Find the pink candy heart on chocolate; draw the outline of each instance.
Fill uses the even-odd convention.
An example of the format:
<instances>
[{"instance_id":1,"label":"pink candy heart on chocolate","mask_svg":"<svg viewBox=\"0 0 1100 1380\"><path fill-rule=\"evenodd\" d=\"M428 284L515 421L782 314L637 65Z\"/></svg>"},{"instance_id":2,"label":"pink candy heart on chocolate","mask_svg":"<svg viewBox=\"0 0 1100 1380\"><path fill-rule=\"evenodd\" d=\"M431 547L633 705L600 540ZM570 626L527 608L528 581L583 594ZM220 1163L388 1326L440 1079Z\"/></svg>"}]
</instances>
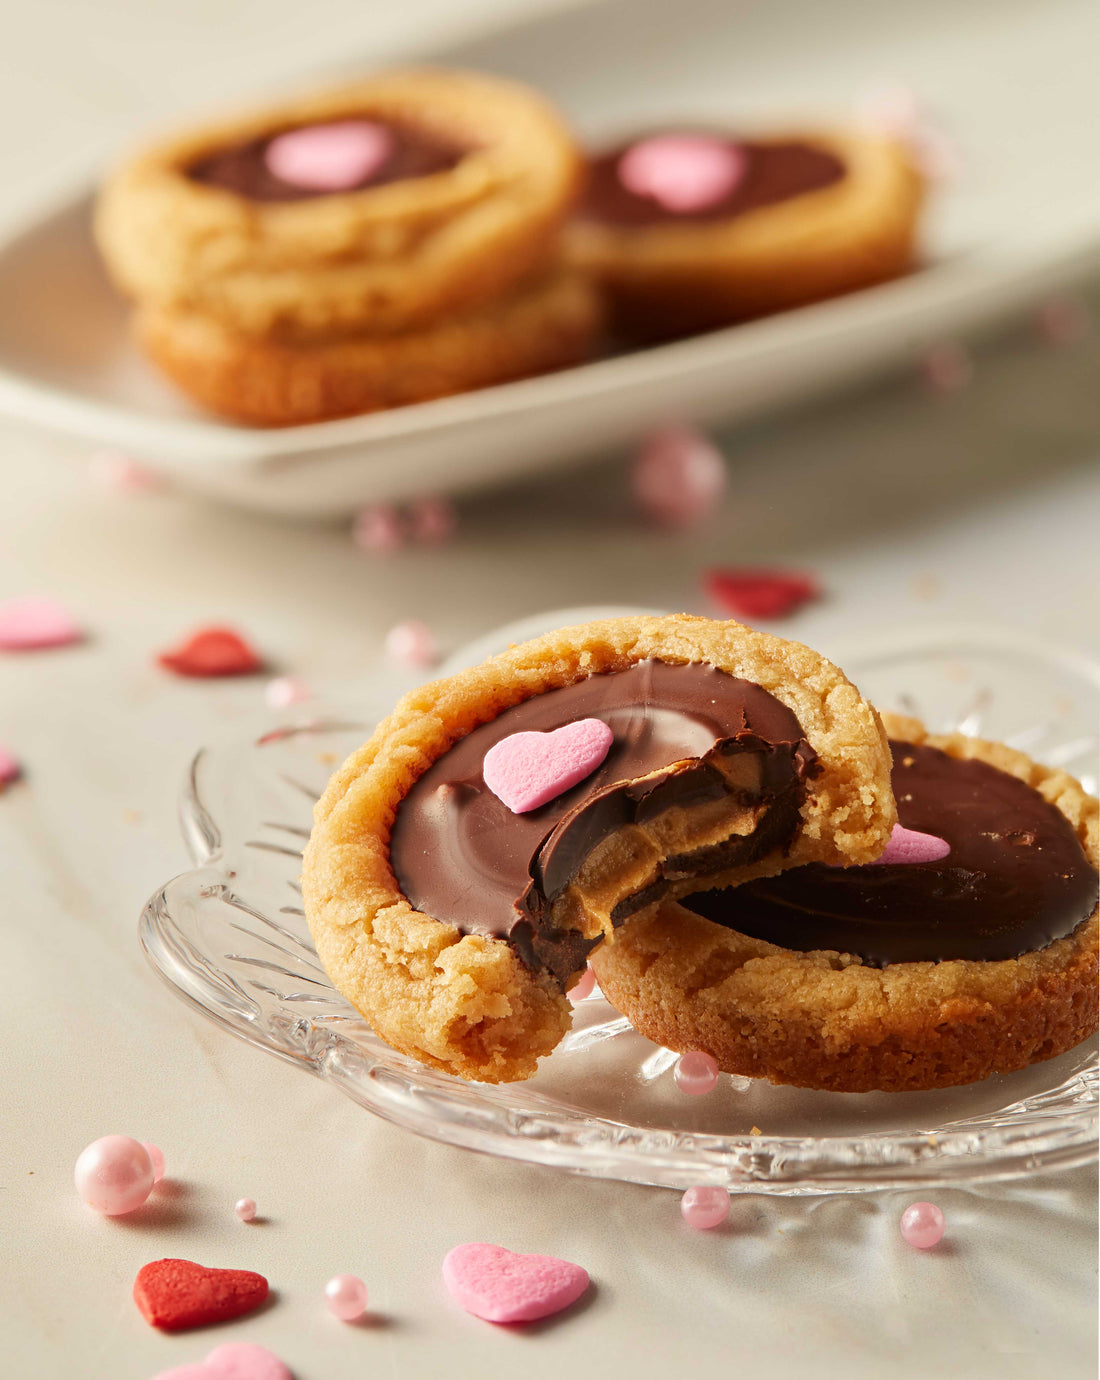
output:
<instances>
[{"instance_id":1,"label":"pink candy heart on chocolate","mask_svg":"<svg viewBox=\"0 0 1100 1380\"><path fill-rule=\"evenodd\" d=\"M589 1274L578 1265L550 1256L517 1254L499 1246L483 1243L469 1243L454 1248L445 1258L442 1269L444 1281L451 1294L467 1311L484 1320L500 1323L530 1322L550 1316L566 1308L580 1298L589 1285Z\"/></svg>"},{"instance_id":2,"label":"pink candy heart on chocolate","mask_svg":"<svg viewBox=\"0 0 1100 1380\"><path fill-rule=\"evenodd\" d=\"M652 198L669 212L684 214L705 210L720 204L732 193L746 173L748 161L743 149L727 140L699 134L668 134L646 139L631 146L620 159L617 171L621 184L636 196Z\"/></svg>"},{"instance_id":3,"label":"pink candy heart on chocolate","mask_svg":"<svg viewBox=\"0 0 1100 1380\"><path fill-rule=\"evenodd\" d=\"M268 171L290 185L319 192L334 192L350 190L363 184L383 167L393 152L393 135L386 127L366 121L350 120L304 127L278 136L268 144L264 157Z\"/></svg>"},{"instance_id":4,"label":"pink candy heart on chocolate","mask_svg":"<svg viewBox=\"0 0 1100 1380\"><path fill-rule=\"evenodd\" d=\"M938 861L948 856L952 850L945 840L930 834L907 829L900 825L895 825L884 852L871 865L888 865L913 864Z\"/></svg>"},{"instance_id":5,"label":"pink candy heart on chocolate","mask_svg":"<svg viewBox=\"0 0 1100 1380\"><path fill-rule=\"evenodd\" d=\"M203 1362L187 1364L158 1374L153 1380L293 1380L291 1372L279 1358L261 1346L243 1343L226 1343L212 1350Z\"/></svg>"},{"instance_id":6,"label":"pink candy heart on chocolate","mask_svg":"<svg viewBox=\"0 0 1100 1380\"><path fill-rule=\"evenodd\" d=\"M551 732L521 732L502 739L486 752L483 764L485 785L514 813L519 814L533 810L555 798L590 775L605 759L613 741L613 732L601 719L587 718L561 727Z\"/></svg>"}]
</instances>

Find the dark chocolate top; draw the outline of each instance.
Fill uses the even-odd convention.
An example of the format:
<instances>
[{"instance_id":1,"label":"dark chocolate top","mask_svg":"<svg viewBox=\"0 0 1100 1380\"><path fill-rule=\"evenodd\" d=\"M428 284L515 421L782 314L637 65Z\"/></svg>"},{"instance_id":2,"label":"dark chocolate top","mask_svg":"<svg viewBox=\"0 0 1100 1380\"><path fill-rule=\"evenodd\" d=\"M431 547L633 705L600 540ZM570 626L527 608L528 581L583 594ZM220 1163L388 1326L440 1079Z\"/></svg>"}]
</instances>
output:
<instances>
[{"instance_id":1,"label":"dark chocolate top","mask_svg":"<svg viewBox=\"0 0 1100 1380\"><path fill-rule=\"evenodd\" d=\"M798 951L829 950L858 955L871 967L906 961L995 960L1016 958L1071 933L1096 908L1098 877L1067 818L1028 784L980 760L960 760L932 747L893 741L893 786L902 826L941 837L951 845L951 854L937 862L834 868L813 864L737 888L697 893L681 902L699 915L753 937Z\"/></svg>"},{"instance_id":2,"label":"dark chocolate top","mask_svg":"<svg viewBox=\"0 0 1100 1380\"><path fill-rule=\"evenodd\" d=\"M251 200L263 202L284 202L305 200L333 193L288 183L268 170L265 158L267 147L276 136L289 131L279 130L260 138L216 151L193 164L186 172L192 180L233 192ZM350 192L424 176L453 168L468 151L438 138L423 129L394 125L385 125L393 139L391 153L383 164L354 186L342 190Z\"/></svg>"},{"instance_id":3,"label":"dark chocolate top","mask_svg":"<svg viewBox=\"0 0 1100 1380\"><path fill-rule=\"evenodd\" d=\"M631 193L618 178L618 162L635 140L590 159L588 182L577 213L582 218L627 227L641 227L663 222L727 220L762 206L773 204L832 185L846 175L843 161L821 148L798 142L743 143L730 139L748 159L745 173L725 199L691 213L667 210L656 199Z\"/></svg>"},{"instance_id":4,"label":"dark chocolate top","mask_svg":"<svg viewBox=\"0 0 1100 1380\"><path fill-rule=\"evenodd\" d=\"M796 833L806 780L820 769L794 713L761 687L704 664L674 665L650 659L621 672L600 674L522 701L460 739L414 784L398 810L391 836L391 863L402 892L417 909L465 931L509 939L528 966L549 968L563 984L580 969L595 941L550 927L550 905L569 885L587 854L608 833L631 821L642 821L674 805L692 805L732 794L766 807L753 832L718 846L665 860L658 883L615 909L614 922L662 895L675 878L747 863L769 851L788 846ZM614 741L603 764L585 780L535 811L514 815L485 785L481 767L488 749L518 731L548 731L590 716L600 718L613 729ZM752 755L740 764L735 787L714 762L737 754Z\"/></svg>"}]
</instances>

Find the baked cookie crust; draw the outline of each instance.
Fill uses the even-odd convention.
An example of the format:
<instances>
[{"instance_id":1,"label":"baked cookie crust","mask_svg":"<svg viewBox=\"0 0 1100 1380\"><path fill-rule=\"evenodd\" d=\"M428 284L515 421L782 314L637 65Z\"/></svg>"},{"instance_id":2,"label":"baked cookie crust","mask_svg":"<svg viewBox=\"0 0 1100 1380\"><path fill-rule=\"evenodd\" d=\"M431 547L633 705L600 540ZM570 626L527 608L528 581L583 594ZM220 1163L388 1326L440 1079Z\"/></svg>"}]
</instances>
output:
<instances>
[{"instance_id":1,"label":"baked cookie crust","mask_svg":"<svg viewBox=\"0 0 1100 1380\"><path fill-rule=\"evenodd\" d=\"M408 332L448 312L466 311L503 293L547 263L580 183L581 158L562 120L540 96L517 83L460 71L427 68L395 71L207 125L145 149L120 167L105 183L95 209L94 237L119 289L143 303L171 312L203 314L240 334L284 342L303 342L343 334ZM375 119L435 133L470 150L451 168L421 177L293 202L260 202L192 179L187 170L218 150L297 127L353 118Z\"/></svg>"},{"instance_id":2,"label":"baked cookie crust","mask_svg":"<svg viewBox=\"0 0 1100 1380\"><path fill-rule=\"evenodd\" d=\"M767 874L799 861L865 862L880 853L895 820L887 742L876 713L838 669L807 648L730 623L682 615L608 620L565 629L510 649L480 666L411 692L364 746L338 770L318 804L303 867L303 897L309 925L322 962L336 985L388 1043L419 1060L463 1077L498 1082L527 1078L568 1029L572 1011L559 983L546 971L526 967L506 940L470 932L416 910L402 892L390 861L390 835L399 807L416 780L457 741L515 704L600 673L622 671L650 658L675 665L704 662L761 687L793 712L822 764L801 805L798 832L785 858L774 854L736 872L734 880ZM597 937L611 930L615 901L642 884L659 851L634 835L623 843L636 866L624 869L615 851L622 830L601 853L601 866L555 901L555 921Z\"/></svg>"},{"instance_id":3,"label":"baked cookie crust","mask_svg":"<svg viewBox=\"0 0 1100 1380\"><path fill-rule=\"evenodd\" d=\"M894 963L882 969L866 966L859 957L828 950L792 951L711 922L672 902L639 915L616 939L591 957L604 995L647 1037L675 1050L701 1049L713 1054L723 1071L797 1086L847 1092L923 1090L973 1082L1063 1054L1097 1030L1097 911L1066 936L1016 959ZM937 748L958 759L979 759L1031 785L1070 822L1094 868L1098 865L1098 804L1067 773L1047 768L1003 745L957 735L931 735L915 720L883 715L889 737Z\"/></svg>"},{"instance_id":4,"label":"baked cookie crust","mask_svg":"<svg viewBox=\"0 0 1100 1380\"><path fill-rule=\"evenodd\" d=\"M836 183L722 220L667 219L645 226L622 226L578 217L568 225L565 242L568 259L597 279L609 294L615 325L626 336L648 340L690 334L820 300L897 277L912 267L917 220L924 194L924 184L903 144L854 131L783 132L757 142L796 143L823 150L842 160L846 174Z\"/></svg>"},{"instance_id":5,"label":"baked cookie crust","mask_svg":"<svg viewBox=\"0 0 1100 1380\"><path fill-rule=\"evenodd\" d=\"M224 417L258 427L298 425L420 402L558 369L579 362L589 354L604 324L602 302L590 281L572 270L559 267L487 306L400 335L343 337L305 343L279 343L242 335L209 316L157 307L138 309L133 328L143 350L172 381L203 406Z\"/></svg>"}]
</instances>

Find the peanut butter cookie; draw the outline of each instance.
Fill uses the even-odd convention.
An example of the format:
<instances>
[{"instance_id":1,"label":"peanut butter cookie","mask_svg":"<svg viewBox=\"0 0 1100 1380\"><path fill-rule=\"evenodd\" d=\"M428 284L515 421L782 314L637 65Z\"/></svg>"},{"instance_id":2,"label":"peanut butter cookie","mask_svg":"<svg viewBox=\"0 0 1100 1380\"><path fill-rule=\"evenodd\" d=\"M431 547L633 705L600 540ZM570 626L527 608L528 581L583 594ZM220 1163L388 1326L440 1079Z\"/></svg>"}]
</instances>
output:
<instances>
[{"instance_id":1,"label":"peanut butter cookie","mask_svg":"<svg viewBox=\"0 0 1100 1380\"><path fill-rule=\"evenodd\" d=\"M643 1034L675 1050L704 1049L728 1072L806 1087L850 1092L921 1090L972 1082L1062 1054L1097 1030L1097 802L1069 777L1004 746L956 735L930 736L918 722L886 715L894 755L893 784L902 826L941 837L951 852L935 861L835 869L813 865L737 888L705 891L651 908L593 956L604 994Z\"/></svg>"},{"instance_id":2,"label":"peanut butter cookie","mask_svg":"<svg viewBox=\"0 0 1100 1380\"><path fill-rule=\"evenodd\" d=\"M838 669L807 648L728 622L685 616L621 618L563 630L510 649L478 667L412 692L336 774L318 805L303 872L304 905L318 953L335 984L388 1043L424 1062L468 1078L497 1082L527 1078L570 1026L571 1009L564 994L599 941L657 898L682 896L706 881L735 884L805 862L864 863L882 852L895 820L885 736L876 713ZM501 782L503 752L526 799L519 804ZM605 757L587 757L602 731Z\"/></svg>"}]
</instances>

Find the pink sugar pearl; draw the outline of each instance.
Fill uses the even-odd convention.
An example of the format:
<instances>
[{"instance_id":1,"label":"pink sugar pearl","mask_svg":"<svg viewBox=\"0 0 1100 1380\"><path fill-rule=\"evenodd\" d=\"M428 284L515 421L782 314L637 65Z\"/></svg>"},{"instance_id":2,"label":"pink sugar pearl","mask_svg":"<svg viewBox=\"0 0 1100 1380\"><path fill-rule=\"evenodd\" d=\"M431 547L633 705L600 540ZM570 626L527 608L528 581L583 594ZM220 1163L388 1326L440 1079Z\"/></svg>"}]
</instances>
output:
<instances>
[{"instance_id":1,"label":"pink sugar pearl","mask_svg":"<svg viewBox=\"0 0 1100 1380\"><path fill-rule=\"evenodd\" d=\"M941 1241L945 1230L945 1217L941 1209L935 1205L927 1202L917 1202L910 1205L902 1214L900 1224L901 1235L908 1244L922 1250L934 1247Z\"/></svg>"},{"instance_id":2,"label":"pink sugar pearl","mask_svg":"<svg viewBox=\"0 0 1100 1380\"><path fill-rule=\"evenodd\" d=\"M1041 340L1048 344L1062 346L1076 344L1088 335L1091 323L1087 306L1077 297L1055 297L1042 304L1036 314L1036 328Z\"/></svg>"},{"instance_id":3,"label":"pink sugar pearl","mask_svg":"<svg viewBox=\"0 0 1100 1380\"><path fill-rule=\"evenodd\" d=\"M674 1080L679 1090L691 1096L699 1096L711 1093L717 1085L719 1069L716 1060L710 1055L702 1051L690 1051L681 1055L674 1068Z\"/></svg>"},{"instance_id":4,"label":"pink sugar pearl","mask_svg":"<svg viewBox=\"0 0 1100 1380\"><path fill-rule=\"evenodd\" d=\"M257 1206L255 1200L245 1197L237 1201L234 1208L235 1214L240 1221L245 1223L252 1222L255 1218L257 1214Z\"/></svg>"},{"instance_id":5,"label":"pink sugar pearl","mask_svg":"<svg viewBox=\"0 0 1100 1380\"><path fill-rule=\"evenodd\" d=\"M705 435L691 428L675 426L653 432L636 453L631 467L630 486L636 504L648 519L658 525L670 528L687 528L701 521L721 500L727 480L725 463L720 453Z\"/></svg>"},{"instance_id":6,"label":"pink sugar pearl","mask_svg":"<svg viewBox=\"0 0 1100 1380\"><path fill-rule=\"evenodd\" d=\"M284 676L275 678L268 683L264 691L265 703L272 709L283 709L309 700L313 694L308 684L297 676Z\"/></svg>"},{"instance_id":7,"label":"pink sugar pearl","mask_svg":"<svg viewBox=\"0 0 1100 1380\"><path fill-rule=\"evenodd\" d=\"M22 774L21 764L5 747L0 746L0 792L7 785L19 779Z\"/></svg>"},{"instance_id":8,"label":"pink sugar pearl","mask_svg":"<svg viewBox=\"0 0 1100 1380\"><path fill-rule=\"evenodd\" d=\"M414 540L426 544L442 544L453 535L456 525L456 516L453 508L447 500L436 497L424 497L411 503L408 510L409 526Z\"/></svg>"},{"instance_id":9,"label":"pink sugar pearl","mask_svg":"<svg viewBox=\"0 0 1100 1380\"><path fill-rule=\"evenodd\" d=\"M567 994L569 1001L575 1005L589 997L592 993L596 984L596 975L589 966Z\"/></svg>"},{"instance_id":10,"label":"pink sugar pearl","mask_svg":"<svg viewBox=\"0 0 1100 1380\"><path fill-rule=\"evenodd\" d=\"M342 1322L352 1322L361 1317L367 1309L368 1295L366 1286L360 1278L350 1274L341 1274L332 1278L325 1286L325 1295L329 1311Z\"/></svg>"},{"instance_id":11,"label":"pink sugar pearl","mask_svg":"<svg viewBox=\"0 0 1100 1380\"><path fill-rule=\"evenodd\" d=\"M972 380L974 372L972 357L967 349L957 342L947 341L932 346L926 352L921 362L921 371L926 385L933 393L944 394L959 392L968 386Z\"/></svg>"},{"instance_id":12,"label":"pink sugar pearl","mask_svg":"<svg viewBox=\"0 0 1100 1380\"><path fill-rule=\"evenodd\" d=\"M404 665L421 668L433 665L438 657L434 636L426 624L415 620L410 620L391 627L385 638L385 651L391 659Z\"/></svg>"},{"instance_id":13,"label":"pink sugar pearl","mask_svg":"<svg viewBox=\"0 0 1100 1380\"><path fill-rule=\"evenodd\" d=\"M359 549L374 555L390 554L404 544L406 534L404 524L396 509L389 505L379 504L368 506L360 511L353 522L352 535L354 543Z\"/></svg>"},{"instance_id":14,"label":"pink sugar pearl","mask_svg":"<svg viewBox=\"0 0 1100 1380\"><path fill-rule=\"evenodd\" d=\"M684 1193L681 1202L681 1214L690 1227L701 1230L707 1230L719 1226L728 1218L730 1210L730 1194L725 1188L714 1186L693 1186Z\"/></svg>"},{"instance_id":15,"label":"pink sugar pearl","mask_svg":"<svg viewBox=\"0 0 1100 1380\"><path fill-rule=\"evenodd\" d=\"M154 1177L154 1184L159 1183L164 1177L166 1165L164 1154L159 1147L151 1143L143 1142L143 1147L148 1154L153 1167Z\"/></svg>"},{"instance_id":16,"label":"pink sugar pearl","mask_svg":"<svg viewBox=\"0 0 1100 1380\"><path fill-rule=\"evenodd\" d=\"M155 1181L154 1163L144 1145L131 1137L123 1135L108 1135L93 1142L82 1151L75 1164L74 1181L79 1196L88 1205L100 1213L110 1216L122 1215L133 1211L146 1203Z\"/></svg>"}]
</instances>

